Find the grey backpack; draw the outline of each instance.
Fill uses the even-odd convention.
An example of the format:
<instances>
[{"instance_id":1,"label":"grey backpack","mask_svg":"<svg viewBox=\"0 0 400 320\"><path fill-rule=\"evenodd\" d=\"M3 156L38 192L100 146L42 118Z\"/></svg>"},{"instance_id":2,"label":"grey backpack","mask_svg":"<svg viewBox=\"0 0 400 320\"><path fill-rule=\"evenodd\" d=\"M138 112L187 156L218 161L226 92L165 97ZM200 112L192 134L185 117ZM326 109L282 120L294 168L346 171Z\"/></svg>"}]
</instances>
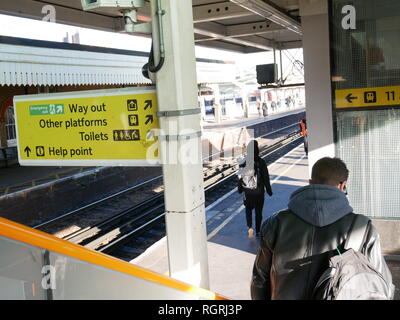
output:
<instances>
[{"instance_id":1,"label":"grey backpack","mask_svg":"<svg viewBox=\"0 0 400 320\"><path fill-rule=\"evenodd\" d=\"M245 195L256 195L263 194L263 185L260 170L259 165L256 161L254 164L254 169L252 170L247 171L247 172L240 175L240 182L245 192Z\"/></svg>"},{"instance_id":2,"label":"grey backpack","mask_svg":"<svg viewBox=\"0 0 400 320\"><path fill-rule=\"evenodd\" d=\"M257 189L258 181L257 172L258 171L254 170L248 175L245 175L241 177L242 185L245 189L249 190L253 190Z\"/></svg>"},{"instance_id":3,"label":"grey backpack","mask_svg":"<svg viewBox=\"0 0 400 320\"><path fill-rule=\"evenodd\" d=\"M345 251L341 252L337 249L339 254L330 258L328 269L323 273L314 289L313 295L313 299L322 300L391 300L393 295L391 291L391 285L386 282L381 273L377 271L360 251L362 247L365 233L369 222L368 218L362 215L356 215L344 247Z\"/></svg>"}]
</instances>

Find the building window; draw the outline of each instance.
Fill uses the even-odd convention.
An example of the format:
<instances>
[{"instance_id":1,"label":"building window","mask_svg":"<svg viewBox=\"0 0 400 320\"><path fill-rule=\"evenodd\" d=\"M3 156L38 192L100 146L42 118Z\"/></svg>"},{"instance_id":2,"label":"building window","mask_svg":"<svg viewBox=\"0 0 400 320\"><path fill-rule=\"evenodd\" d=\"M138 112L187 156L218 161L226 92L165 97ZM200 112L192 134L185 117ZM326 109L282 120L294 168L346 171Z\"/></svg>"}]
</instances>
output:
<instances>
[{"instance_id":1,"label":"building window","mask_svg":"<svg viewBox=\"0 0 400 320\"><path fill-rule=\"evenodd\" d=\"M7 138L7 142L8 146L16 146L16 134L15 121L14 110L13 106L9 106L6 110L5 115L5 125Z\"/></svg>"}]
</instances>

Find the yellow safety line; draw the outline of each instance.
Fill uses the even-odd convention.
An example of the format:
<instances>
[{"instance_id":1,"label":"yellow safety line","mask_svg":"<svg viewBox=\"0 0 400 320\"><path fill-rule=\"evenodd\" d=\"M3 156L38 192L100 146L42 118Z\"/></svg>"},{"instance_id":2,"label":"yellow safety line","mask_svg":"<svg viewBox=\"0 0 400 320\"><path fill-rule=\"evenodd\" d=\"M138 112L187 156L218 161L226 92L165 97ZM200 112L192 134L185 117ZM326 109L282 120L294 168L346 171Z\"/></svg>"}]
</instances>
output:
<instances>
[{"instance_id":1,"label":"yellow safety line","mask_svg":"<svg viewBox=\"0 0 400 320\"><path fill-rule=\"evenodd\" d=\"M51 251L80 260L136 277L166 286L182 291L196 295L200 298L214 300L227 300L227 298L218 295L208 290L190 285L165 276L142 268L116 258L94 251L85 248L81 246L55 237L48 234L22 225L0 217L0 236L8 238Z\"/></svg>"}]
</instances>

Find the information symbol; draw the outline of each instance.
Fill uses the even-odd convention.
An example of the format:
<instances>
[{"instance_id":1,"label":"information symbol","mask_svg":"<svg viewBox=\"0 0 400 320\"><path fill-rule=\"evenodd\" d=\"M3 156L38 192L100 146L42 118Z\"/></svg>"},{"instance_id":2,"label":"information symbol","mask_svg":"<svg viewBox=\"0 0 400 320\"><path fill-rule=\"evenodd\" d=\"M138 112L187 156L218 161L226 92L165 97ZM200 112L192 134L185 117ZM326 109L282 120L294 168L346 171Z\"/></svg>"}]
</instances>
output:
<instances>
[{"instance_id":1,"label":"information symbol","mask_svg":"<svg viewBox=\"0 0 400 320\"><path fill-rule=\"evenodd\" d=\"M41 157L45 156L45 151L43 146L36 146L36 156Z\"/></svg>"},{"instance_id":2,"label":"information symbol","mask_svg":"<svg viewBox=\"0 0 400 320\"><path fill-rule=\"evenodd\" d=\"M138 111L138 104L136 99L130 99L132 100L127 100L127 105L128 111Z\"/></svg>"}]
</instances>

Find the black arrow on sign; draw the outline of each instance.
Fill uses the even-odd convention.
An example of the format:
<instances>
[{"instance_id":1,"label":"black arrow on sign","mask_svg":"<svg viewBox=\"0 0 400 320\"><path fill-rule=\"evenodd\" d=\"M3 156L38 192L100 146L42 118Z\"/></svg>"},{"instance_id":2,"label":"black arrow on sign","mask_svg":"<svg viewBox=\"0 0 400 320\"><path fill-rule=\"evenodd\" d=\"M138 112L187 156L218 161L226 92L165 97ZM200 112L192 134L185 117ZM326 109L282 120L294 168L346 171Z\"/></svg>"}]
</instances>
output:
<instances>
[{"instance_id":1,"label":"black arrow on sign","mask_svg":"<svg viewBox=\"0 0 400 320\"><path fill-rule=\"evenodd\" d=\"M28 146L24 149L24 152L26 152L28 158L30 155L28 154L32 151L31 150Z\"/></svg>"},{"instance_id":2,"label":"black arrow on sign","mask_svg":"<svg viewBox=\"0 0 400 320\"><path fill-rule=\"evenodd\" d=\"M147 110L149 107L151 110L152 106L152 100L147 100L146 99L145 104L144 110Z\"/></svg>"},{"instance_id":3,"label":"black arrow on sign","mask_svg":"<svg viewBox=\"0 0 400 320\"><path fill-rule=\"evenodd\" d=\"M146 120L145 124L147 125L149 122L152 123L153 123L153 119L154 121L153 116L154 115L146 115L147 120Z\"/></svg>"},{"instance_id":4,"label":"black arrow on sign","mask_svg":"<svg viewBox=\"0 0 400 320\"><path fill-rule=\"evenodd\" d=\"M352 100L357 99L359 98L351 95L353 94L351 93L350 93L346 96L346 100L350 103L352 103Z\"/></svg>"}]
</instances>

